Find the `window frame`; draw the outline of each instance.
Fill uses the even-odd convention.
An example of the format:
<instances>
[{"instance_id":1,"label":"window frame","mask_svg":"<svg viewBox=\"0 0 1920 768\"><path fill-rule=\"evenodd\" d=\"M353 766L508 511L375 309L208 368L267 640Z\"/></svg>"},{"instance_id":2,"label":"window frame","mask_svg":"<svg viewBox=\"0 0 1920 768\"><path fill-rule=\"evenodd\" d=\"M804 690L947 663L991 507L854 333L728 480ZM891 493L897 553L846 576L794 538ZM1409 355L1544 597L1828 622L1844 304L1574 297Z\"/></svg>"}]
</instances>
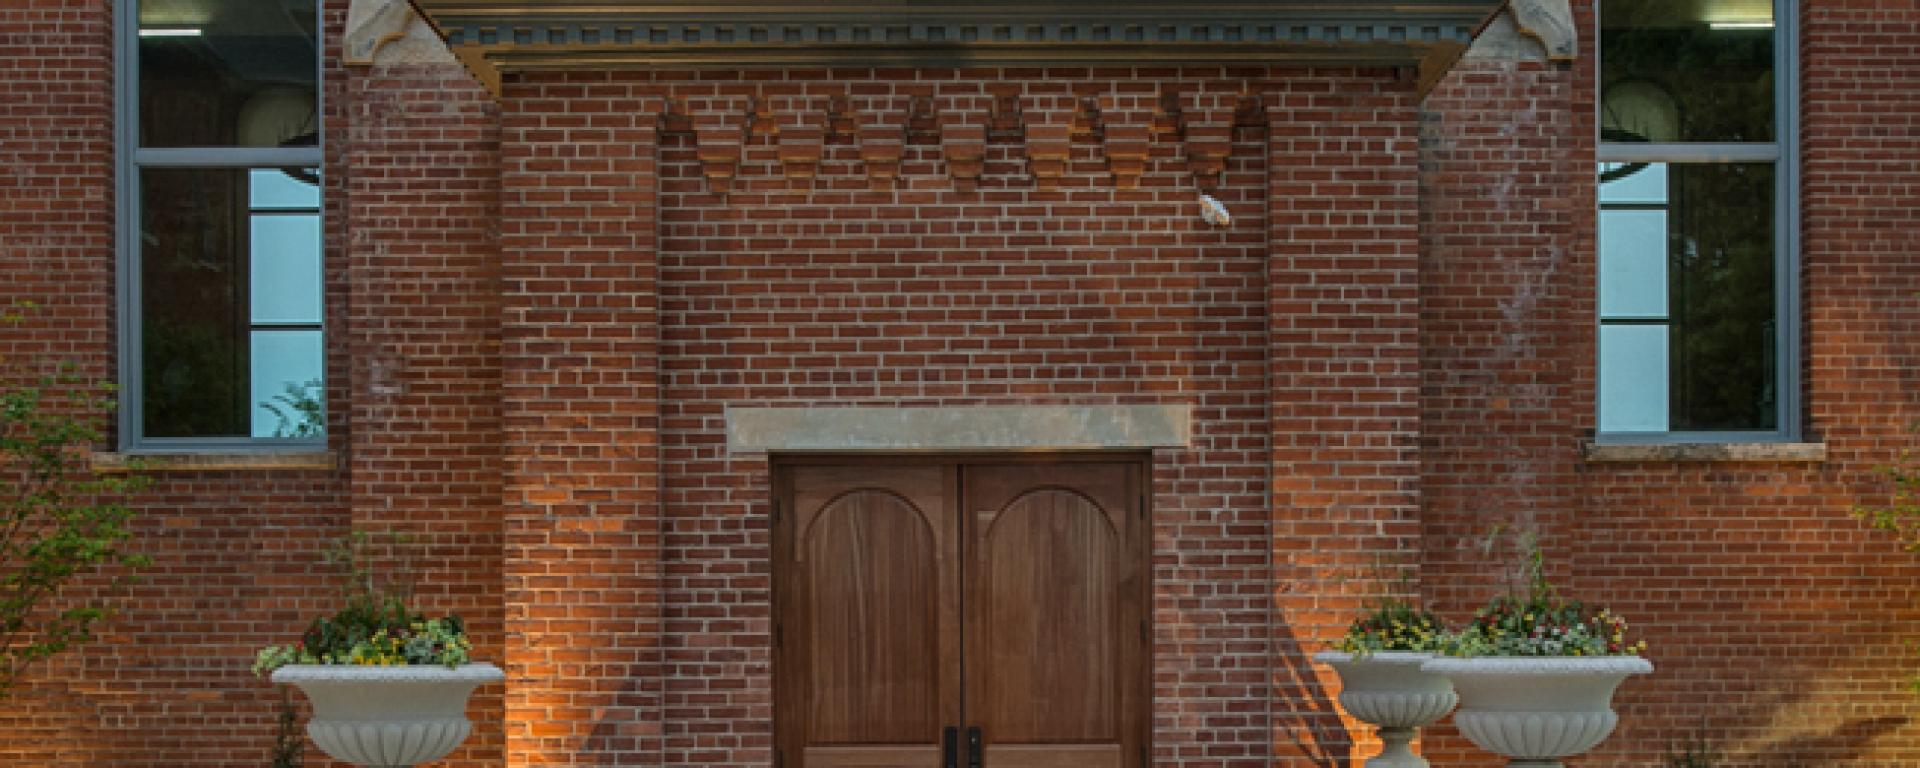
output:
<instances>
[{"instance_id":1,"label":"window frame","mask_svg":"<svg viewBox=\"0 0 1920 768\"><path fill-rule=\"evenodd\" d=\"M1677 164L1773 163L1775 171L1774 220L1774 250L1776 326L1775 374L1777 428L1773 430L1608 432L1601 428L1599 332L1602 325L1598 300L1599 251L1598 230L1599 203L1596 179L1594 205L1595 237L1594 388L1595 443L1606 444L1792 443L1801 441L1803 410L1801 382L1802 354L1800 223L1799 6L1798 0L1773 0L1775 132L1772 142L1609 143L1602 139L1598 89L1604 73L1601 17L1603 0L1594 0L1595 58L1594 136L1597 162L1655 162Z\"/></svg>"},{"instance_id":2,"label":"window frame","mask_svg":"<svg viewBox=\"0 0 1920 768\"><path fill-rule=\"evenodd\" d=\"M189 168L243 171L263 167L323 167L326 154L325 2L315 3L316 27L323 39L316 41L315 74L316 119L320 129L314 147L178 147L146 148L139 146L140 105L138 0L114 0L114 70L113 107L115 223L116 371L120 387L117 414L118 445L121 451L158 454L211 452L234 453L324 449L328 441L327 429L317 438L278 438L243 436L203 437L154 437L144 434L144 377L142 269L139 232L142 220L139 175L143 169ZM322 370L327 369L327 328L324 283L327 198L324 173L319 191L322 228ZM323 378L322 400L330 381Z\"/></svg>"}]
</instances>

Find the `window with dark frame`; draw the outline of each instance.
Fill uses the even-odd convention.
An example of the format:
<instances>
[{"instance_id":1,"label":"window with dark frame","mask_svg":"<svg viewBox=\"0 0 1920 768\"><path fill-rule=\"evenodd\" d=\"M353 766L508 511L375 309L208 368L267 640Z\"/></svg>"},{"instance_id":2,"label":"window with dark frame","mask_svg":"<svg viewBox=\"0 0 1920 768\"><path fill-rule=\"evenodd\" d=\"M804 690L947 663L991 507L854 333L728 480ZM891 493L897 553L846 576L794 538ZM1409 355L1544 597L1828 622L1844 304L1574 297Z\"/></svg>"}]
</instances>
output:
<instances>
[{"instance_id":1,"label":"window with dark frame","mask_svg":"<svg viewBox=\"0 0 1920 768\"><path fill-rule=\"evenodd\" d=\"M1599 0L1598 427L1602 437L1678 440L1792 439L1797 410L1792 383L1796 357L1792 164L1792 0Z\"/></svg>"},{"instance_id":2,"label":"window with dark frame","mask_svg":"<svg viewBox=\"0 0 1920 768\"><path fill-rule=\"evenodd\" d=\"M119 84L122 445L131 448L210 448L312 444L324 437L324 344L320 177L320 29L318 0L119 0Z\"/></svg>"}]
</instances>

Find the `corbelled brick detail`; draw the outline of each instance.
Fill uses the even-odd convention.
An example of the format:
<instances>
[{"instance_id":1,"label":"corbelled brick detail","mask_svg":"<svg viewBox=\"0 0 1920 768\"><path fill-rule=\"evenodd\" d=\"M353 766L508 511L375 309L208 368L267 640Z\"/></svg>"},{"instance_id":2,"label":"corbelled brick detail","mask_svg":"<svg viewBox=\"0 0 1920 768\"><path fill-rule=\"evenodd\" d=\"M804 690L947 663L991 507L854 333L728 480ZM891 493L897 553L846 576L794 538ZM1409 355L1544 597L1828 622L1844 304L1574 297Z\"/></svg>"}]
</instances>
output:
<instances>
[{"instance_id":1,"label":"corbelled brick detail","mask_svg":"<svg viewBox=\"0 0 1920 768\"><path fill-rule=\"evenodd\" d=\"M663 764L766 765L772 757L767 463L764 456L727 453L725 406L1191 403L1195 408L1195 447L1157 452L1154 489L1156 558L1155 752L1161 764L1266 765L1267 585L1264 392L1267 159L1261 135L1247 132L1231 147L1219 195L1241 218L1234 228L1216 231L1201 221L1179 141L1157 141L1133 191L1114 189L1093 136L1074 139L1069 130L1082 96L1117 100L1148 115L1163 84L1233 98L1242 82L1281 88L1278 75L1203 71L963 70L910 79L891 72L789 73L778 82L722 82L719 94L763 100L847 88L862 128L857 142L827 143L811 188L794 188L752 145L731 189L721 198L701 184L697 137L668 136L661 153L662 442L665 522ZM654 84L669 101L707 92L712 83L661 76ZM915 140L915 113L931 114L937 135ZM1371 76L1326 79L1365 85Z\"/></svg>"}]
</instances>

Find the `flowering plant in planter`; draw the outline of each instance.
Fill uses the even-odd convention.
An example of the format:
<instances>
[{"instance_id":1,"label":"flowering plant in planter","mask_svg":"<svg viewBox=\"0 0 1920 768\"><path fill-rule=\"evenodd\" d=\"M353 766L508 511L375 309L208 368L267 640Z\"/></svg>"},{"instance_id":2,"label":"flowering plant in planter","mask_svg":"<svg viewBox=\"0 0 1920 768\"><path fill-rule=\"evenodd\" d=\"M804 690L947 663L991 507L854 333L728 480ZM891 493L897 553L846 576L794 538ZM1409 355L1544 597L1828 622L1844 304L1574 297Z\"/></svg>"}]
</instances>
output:
<instances>
[{"instance_id":1,"label":"flowering plant in planter","mask_svg":"<svg viewBox=\"0 0 1920 768\"><path fill-rule=\"evenodd\" d=\"M345 592L345 604L335 615L315 619L295 644L268 646L257 652L252 671L258 676L292 664L355 665L440 665L451 669L468 662L472 644L458 615L432 619L406 607L405 590L396 593L376 584L367 561L368 535L357 531L328 551L327 559L346 564L351 572Z\"/></svg>"},{"instance_id":2,"label":"flowering plant in planter","mask_svg":"<svg viewBox=\"0 0 1920 768\"><path fill-rule=\"evenodd\" d=\"M1386 597L1352 623L1332 651L1316 654L1315 659L1332 667L1341 676L1342 690L1338 701L1353 718L1377 726L1382 743L1382 753L1366 761L1367 768L1425 768L1429 763L1412 751L1411 744L1420 727L1437 720L1451 710L1458 700L1446 678L1423 672L1420 666L1445 644L1447 633L1438 617L1404 600Z\"/></svg>"},{"instance_id":3,"label":"flowering plant in planter","mask_svg":"<svg viewBox=\"0 0 1920 768\"><path fill-rule=\"evenodd\" d=\"M1450 639L1444 623L1434 614L1403 600L1389 598L1383 600L1372 610L1356 619L1335 645L1336 650L1361 657L1380 652L1398 651L1417 652L1437 652L1446 648Z\"/></svg>"},{"instance_id":4,"label":"flowering plant in planter","mask_svg":"<svg viewBox=\"0 0 1920 768\"><path fill-rule=\"evenodd\" d=\"M297 643L264 647L257 653L253 668L254 674L264 674L291 664L412 665L441 665L451 669L467 662L472 645L457 614L433 620L407 609L398 598L388 597L383 600L355 600L334 616L315 619Z\"/></svg>"},{"instance_id":5,"label":"flowering plant in planter","mask_svg":"<svg viewBox=\"0 0 1920 768\"><path fill-rule=\"evenodd\" d=\"M1499 596L1477 612L1467 626L1446 640L1444 651L1452 656L1545 657L1575 657L1637 655L1645 651L1645 643L1627 639L1628 621L1606 609L1593 607L1579 601L1562 599L1545 575L1543 556L1530 536L1519 539L1525 557L1519 574L1525 583L1524 592Z\"/></svg>"},{"instance_id":6,"label":"flowering plant in planter","mask_svg":"<svg viewBox=\"0 0 1920 768\"><path fill-rule=\"evenodd\" d=\"M1466 627L1452 637L1447 649L1452 656L1502 656L1511 657L1637 655L1645 650L1645 643L1630 641L1627 636L1628 625L1625 619L1603 608L1597 609L1580 602L1560 600L1550 588L1537 589L1525 597L1501 596L1480 610Z\"/></svg>"},{"instance_id":7,"label":"flowering plant in planter","mask_svg":"<svg viewBox=\"0 0 1920 768\"><path fill-rule=\"evenodd\" d=\"M253 668L256 674L271 672L273 681L298 686L312 704L314 714L307 727L308 736L329 756L349 763L378 766L414 765L440 759L457 747L472 731L465 714L468 699L476 687L505 679L498 666L468 661L473 646L458 616L431 619L407 607L405 597L377 587L365 562L366 535L358 532L328 553L330 560L347 562L352 572L344 607L331 616L314 620L296 644L266 647L257 653Z\"/></svg>"},{"instance_id":8,"label":"flowering plant in planter","mask_svg":"<svg viewBox=\"0 0 1920 768\"><path fill-rule=\"evenodd\" d=\"M1482 748L1511 758L1510 766L1560 766L1559 758L1586 752L1606 738L1619 721L1611 706L1613 691L1629 676L1653 671L1653 665L1638 655L1646 645L1628 640L1626 621L1608 611L1561 598L1545 577L1542 558L1531 537L1522 537L1524 592L1497 597L1448 642L1447 657L1423 662L1422 671L1448 677L1459 695L1460 706L1453 719L1463 735Z\"/></svg>"}]
</instances>

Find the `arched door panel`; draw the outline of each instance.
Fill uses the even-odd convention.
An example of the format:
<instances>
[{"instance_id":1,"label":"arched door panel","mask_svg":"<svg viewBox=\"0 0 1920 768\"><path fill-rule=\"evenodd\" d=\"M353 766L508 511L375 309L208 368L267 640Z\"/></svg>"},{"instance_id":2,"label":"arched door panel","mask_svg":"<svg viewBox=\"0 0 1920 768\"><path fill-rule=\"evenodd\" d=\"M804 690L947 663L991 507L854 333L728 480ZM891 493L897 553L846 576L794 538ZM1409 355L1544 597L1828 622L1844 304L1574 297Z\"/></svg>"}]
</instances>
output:
<instances>
[{"instance_id":1,"label":"arched door panel","mask_svg":"<svg viewBox=\"0 0 1920 768\"><path fill-rule=\"evenodd\" d=\"M778 479L790 489L777 503L790 507L775 524L777 748L814 768L938 768L943 729L959 717L956 579L951 503L952 470L939 467L860 468L790 467Z\"/></svg>"},{"instance_id":2,"label":"arched door panel","mask_svg":"<svg viewBox=\"0 0 1920 768\"><path fill-rule=\"evenodd\" d=\"M988 768L1144 768L1147 761L1149 660L1147 636L1148 558L1144 463L1123 461L1010 463L913 461L835 465L800 463L775 466L774 591L776 760L785 768L927 768L972 765Z\"/></svg>"}]
</instances>

